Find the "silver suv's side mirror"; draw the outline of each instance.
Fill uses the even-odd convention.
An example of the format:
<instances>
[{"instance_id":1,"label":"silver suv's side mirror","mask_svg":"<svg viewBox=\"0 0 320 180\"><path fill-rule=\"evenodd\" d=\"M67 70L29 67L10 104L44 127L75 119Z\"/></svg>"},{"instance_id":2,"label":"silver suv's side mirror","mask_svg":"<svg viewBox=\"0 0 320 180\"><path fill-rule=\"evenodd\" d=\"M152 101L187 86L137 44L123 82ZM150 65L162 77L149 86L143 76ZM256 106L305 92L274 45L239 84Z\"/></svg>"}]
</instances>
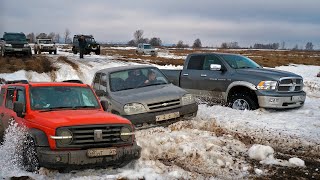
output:
<instances>
[{"instance_id":1,"label":"silver suv's side mirror","mask_svg":"<svg viewBox=\"0 0 320 180\"><path fill-rule=\"evenodd\" d=\"M215 71L220 71L222 67L220 66L222 65L216 64L210 64L210 70Z\"/></svg>"}]
</instances>

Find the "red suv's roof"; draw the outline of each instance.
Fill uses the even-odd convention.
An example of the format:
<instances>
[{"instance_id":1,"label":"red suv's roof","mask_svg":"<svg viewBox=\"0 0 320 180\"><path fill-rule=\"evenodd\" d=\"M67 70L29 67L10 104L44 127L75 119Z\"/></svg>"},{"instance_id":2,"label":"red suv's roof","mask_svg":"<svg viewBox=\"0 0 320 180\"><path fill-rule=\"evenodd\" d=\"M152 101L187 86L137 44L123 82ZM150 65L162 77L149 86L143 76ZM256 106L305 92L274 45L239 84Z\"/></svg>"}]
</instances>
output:
<instances>
[{"instance_id":1,"label":"red suv's roof","mask_svg":"<svg viewBox=\"0 0 320 180\"><path fill-rule=\"evenodd\" d=\"M18 83L10 84L6 84L3 86L9 85L13 86L15 85L26 86L30 85L34 87L49 86L65 86L82 87L88 87L88 85L86 84L77 83L63 82L29 82L28 84L24 83Z\"/></svg>"}]
</instances>

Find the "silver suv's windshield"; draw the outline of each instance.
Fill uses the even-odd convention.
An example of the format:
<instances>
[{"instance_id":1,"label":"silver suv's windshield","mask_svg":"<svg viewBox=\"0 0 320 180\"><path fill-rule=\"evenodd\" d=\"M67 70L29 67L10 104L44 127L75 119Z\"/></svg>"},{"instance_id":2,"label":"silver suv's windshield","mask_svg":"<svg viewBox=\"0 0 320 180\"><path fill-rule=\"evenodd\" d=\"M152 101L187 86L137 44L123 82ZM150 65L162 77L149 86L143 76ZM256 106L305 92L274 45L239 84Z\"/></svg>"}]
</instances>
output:
<instances>
[{"instance_id":1,"label":"silver suv's windshield","mask_svg":"<svg viewBox=\"0 0 320 180\"><path fill-rule=\"evenodd\" d=\"M144 49L152 49L154 48L150 45L144 45Z\"/></svg>"},{"instance_id":2,"label":"silver suv's windshield","mask_svg":"<svg viewBox=\"0 0 320 180\"><path fill-rule=\"evenodd\" d=\"M253 68L261 68L261 66L256 63L252 60L244 56L237 55L223 54L221 55L220 55L229 65L230 66L235 69Z\"/></svg>"},{"instance_id":3,"label":"silver suv's windshield","mask_svg":"<svg viewBox=\"0 0 320 180\"><path fill-rule=\"evenodd\" d=\"M115 72L110 74L110 88L112 92L120 91L124 90L131 89L139 88L149 86L154 86L164 84L168 84L168 80L167 79L162 73L159 69L152 67L148 68L142 68L127 70Z\"/></svg>"},{"instance_id":4,"label":"silver suv's windshield","mask_svg":"<svg viewBox=\"0 0 320 180\"><path fill-rule=\"evenodd\" d=\"M36 110L48 110L71 109L76 109L91 108L95 109L100 108L99 104L95 96L90 88L83 87L61 86L51 86L49 87L32 87L30 95L31 103L31 109Z\"/></svg>"},{"instance_id":5,"label":"silver suv's windshield","mask_svg":"<svg viewBox=\"0 0 320 180\"><path fill-rule=\"evenodd\" d=\"M53 44L52 40L48 39L49 40L39 40L39 43L44 44Z\"/></svg>"}]
</instances>

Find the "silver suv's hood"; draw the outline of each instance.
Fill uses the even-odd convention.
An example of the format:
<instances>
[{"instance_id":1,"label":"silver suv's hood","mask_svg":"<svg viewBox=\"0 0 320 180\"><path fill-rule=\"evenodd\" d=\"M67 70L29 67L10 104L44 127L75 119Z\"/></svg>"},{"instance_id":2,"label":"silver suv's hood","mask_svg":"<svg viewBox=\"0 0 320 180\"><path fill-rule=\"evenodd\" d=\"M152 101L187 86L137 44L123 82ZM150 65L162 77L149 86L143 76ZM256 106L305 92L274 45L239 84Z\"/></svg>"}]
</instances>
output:
<instances>
[{"instance_id":1,"label":"silver suv's hood","mask_svg":"<svg viewBox=\"0 0 320 180\"><path fill-rule=\"evenodd\" d=\"M179 99L185 94L188 92L174 85L170 84L164 84L166 85L161 85L149 86L140 88L121 91L117 92L113 92L111 96L116 101L124 105L128 103L135 103L133 102L145 104L154 103L170 100L177 99Z\"/></svg>"}]
</instances>

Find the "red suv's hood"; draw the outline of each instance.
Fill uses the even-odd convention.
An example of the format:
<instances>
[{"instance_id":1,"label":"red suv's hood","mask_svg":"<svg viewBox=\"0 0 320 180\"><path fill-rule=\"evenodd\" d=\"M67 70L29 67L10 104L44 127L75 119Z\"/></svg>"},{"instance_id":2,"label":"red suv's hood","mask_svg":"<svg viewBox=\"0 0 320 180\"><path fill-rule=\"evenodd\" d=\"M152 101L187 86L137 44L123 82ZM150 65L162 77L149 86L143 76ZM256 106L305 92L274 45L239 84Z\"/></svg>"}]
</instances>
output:
<instances>
[{"instance_id":1,"label":"red suv's hood","mask_svg":"<svg viewBox=\"0 0 320 180\"><path fill-rule=\"evenodd\" d=\"M36 112L31 114L27 119L34 123L39 124L37 125L43 126L54 129L58 127L69 126L85 125L94 124L130 124L130 121L126 119L116 115L99 110L57 110L59 111L40 112Z\"/></svg>"}]
</instances>

